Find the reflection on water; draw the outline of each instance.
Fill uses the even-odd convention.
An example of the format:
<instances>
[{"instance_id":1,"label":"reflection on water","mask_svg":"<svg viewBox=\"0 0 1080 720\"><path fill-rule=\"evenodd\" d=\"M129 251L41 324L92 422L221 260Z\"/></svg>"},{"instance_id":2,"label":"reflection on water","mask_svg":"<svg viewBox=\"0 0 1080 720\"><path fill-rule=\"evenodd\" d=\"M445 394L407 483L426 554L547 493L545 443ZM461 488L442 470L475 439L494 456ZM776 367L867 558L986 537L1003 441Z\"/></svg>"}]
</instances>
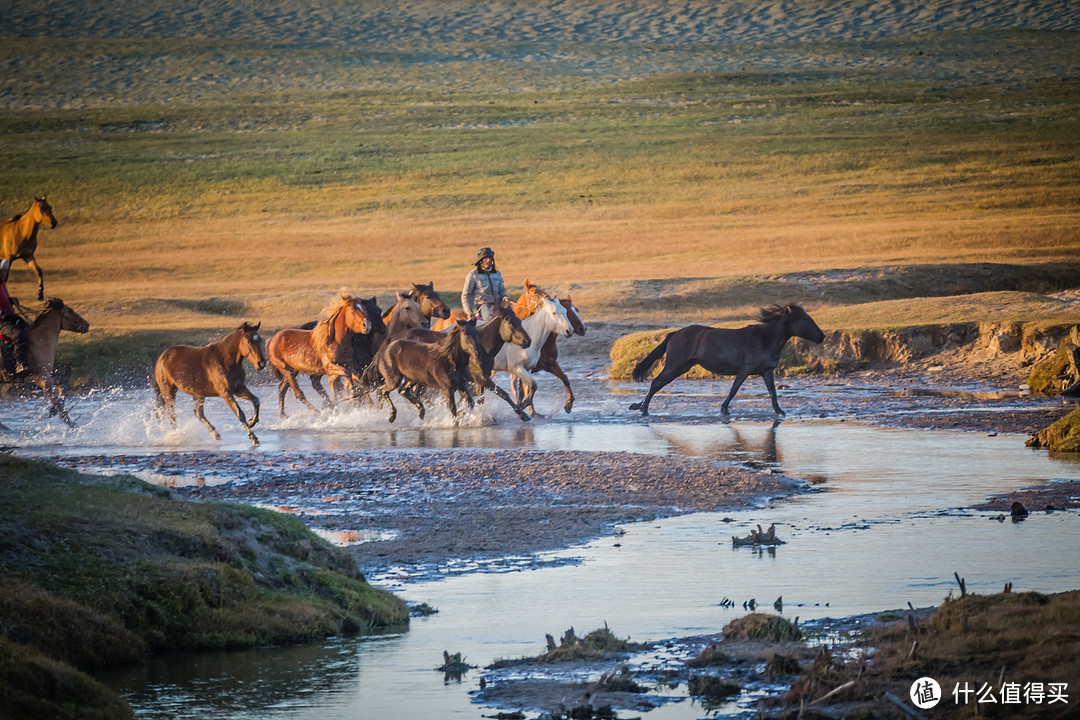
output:
<instances>
[{"instance_id":1,"label":"reflection on water","mask_svg":"<svg viewBox=\"0 0 1080 720\"><path fill-rule=\"evenodd\" d=\"M357 462L391 463L402 453L459 448L527 448L537 450L614 450L711 458L814 480L817 492L746 511L692 515L624 526L626 535L601 539L513 566L539 569L412 577L406 567L372 580L414 602L428 602L439 614L415 620L407 633L376 638L342 639L302 648L166 658L108 675L144 718L324 719L365 717L476 718L472 697L482 670L448 686L435 671L444 651L461 652L473 665L542 652L545 634L608 626L618 635L646 641L718 632L752 598L765 609L782 595L785 614L809 619L939 603L954 587L957 571L975 592L993 592L1012 581L1017 590L1055 591L1080 587L1080 519L1075 512L1035 513L1024 523L1000 523L965 509L992 493L1054 480L1080 480L1080 463L1024 448L1022 437L866 426L816 415L837 399L869 390L792 382L782 399L792 418L774 427L765 394L748 393L731 424L716 423L708 408L723 396L708 384L679 385L656 406L658 414L646 422L626 412L625 386L580 382L574 413L525 424L491 403L457 423L435 411L425 424L412 419L389 428L381 411L365 408L315 417L297 412L284 421L266 417L262 447L252 451L239 427L214 444L193 416L170 435L149 415L149 393L109 393L76 404L81 429L68 432L5 400L0 405L11 431L2 438L26 454L86 456L99 464L134 469L163 481L214 482L263 474L295 464L339 470ZM770 553L731 547L730 537L773 522L785 544ZM684 701L641 714L653 720L691 720L704 712ZM900 413L911 407L883 397L874 399ZM1017 398L971 398L973 403L1016 402ZM936 401L907 395L903 403ZM736 607L720 606L726 596Z\"/></svg>"}]
</instances>

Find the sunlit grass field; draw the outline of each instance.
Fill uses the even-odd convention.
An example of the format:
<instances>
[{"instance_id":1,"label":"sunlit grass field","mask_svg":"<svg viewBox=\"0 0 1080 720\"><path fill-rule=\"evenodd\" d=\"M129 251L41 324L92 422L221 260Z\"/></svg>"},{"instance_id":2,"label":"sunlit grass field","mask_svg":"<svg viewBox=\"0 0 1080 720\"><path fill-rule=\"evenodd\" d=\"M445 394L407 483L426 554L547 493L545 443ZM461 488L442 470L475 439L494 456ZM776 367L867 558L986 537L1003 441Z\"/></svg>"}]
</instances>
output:
<instances>
[{"instance_id":1,"label":"sunlit grass field","mask_svg":"<svg viewBox=\"0 0 1080 720\"><path fill-rule=\"evenodd\" d=\"M740 46L544 45L481 43L409 48L273 47L218 40L16 39L1 46L0 209L9 215L26 209L34 195L46 192L61 225L38 235L48 294L60 296L106 334L151 331L209 332L252 318L274 327L304 322L342 285L387 301L412 283L433 281L453 305L478 246L492 246L513 294L526 278L574 296L589 319L627 318L629 280L671 280L687 291L716 277L770 277L805 271L987 262L1026 265L1075 262L1080 245L1080 49L1075 33L1005 31L941 34L863 42L794 42ZM694 317L757 301L714 294L694 306ZM13 294L30 299L34 276L18 261L10 283Z\"/></svg>"}]
</instances>

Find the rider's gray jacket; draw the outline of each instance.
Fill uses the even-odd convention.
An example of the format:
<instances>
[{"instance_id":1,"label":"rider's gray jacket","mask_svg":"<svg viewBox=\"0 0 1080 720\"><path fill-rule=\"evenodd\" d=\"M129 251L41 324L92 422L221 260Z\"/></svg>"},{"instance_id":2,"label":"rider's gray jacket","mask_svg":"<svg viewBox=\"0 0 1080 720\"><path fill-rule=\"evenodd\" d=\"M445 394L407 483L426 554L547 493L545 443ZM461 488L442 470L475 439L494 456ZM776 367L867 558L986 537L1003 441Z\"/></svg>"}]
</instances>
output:
<instances>
[{"instance_id":1,"label":"rider's gray jacket","mask_svg":"<svg viewBox=\"0 0 1080 720\"><path fill-rule=\"evenodd\" d=\"M495 270L486 273L475 268L467 274L461 298L463 309L474 317L483 308L489 308L494 306L505 297L508 297L501 273Z\"/></svg>"}]
</instances>

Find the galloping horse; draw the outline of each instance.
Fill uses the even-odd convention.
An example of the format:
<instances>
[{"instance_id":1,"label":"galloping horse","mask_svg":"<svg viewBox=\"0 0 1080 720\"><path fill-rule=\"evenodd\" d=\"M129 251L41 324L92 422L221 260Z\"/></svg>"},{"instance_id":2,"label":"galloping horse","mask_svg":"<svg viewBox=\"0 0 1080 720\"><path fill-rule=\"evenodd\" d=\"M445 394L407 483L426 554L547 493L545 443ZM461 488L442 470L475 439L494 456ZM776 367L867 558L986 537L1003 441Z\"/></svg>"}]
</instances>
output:
<instances>
[{"instance_id":1,"label":"galloping horse","mask_svg":"<svg viewBox=\"0 0 1080 720\"><path fill-rule=\"evenodd\" d=\"M220 434L204 415L204 402L207 397L221 397L233 411L244 427L253 446L260 444L252 429L258 423L260 403L257 397L246 387L246 376L243 364L245 358L260 370L266 365L266 359L261 338L258 333L261 323L253 325L245 322L237 329L219 339L201 347L179 345L166 348L157 359L154 370L154 387L159 413L164 412L175 429L176 424L175 403L177 391L181 390L194 397L194 414L209 430L215 440L220 440ZM253 416L249 422L235 397L244 398L253 404Z\"/></svg>"},{"instance_id":2,"label":"galloping horse","mask_svg":"<svg viewBox=\"0 0 1080 720\"><path fill-rule=\"evenodd\" d=\"M456 392L464 392L471 407L474 403L465 378L483 373L481 366L481 351L474 320L458 321L436 344L401 338L390 341L378 356L378 369L384 381L378 392L378 399L387 401L390 407L389 422L396 420L396 409L390 400L389 393L396 389L417 407L421 420L425 414L425 408L419 397L420 388L427 387L441 391L453 416L458 416L454 396Z\"/></svg>"},{"instance_id":3,"label":"galloping horse","mask_svg":"<svg viewBox=\"0 0 1080 720\"><path fill-rule=\"evenodd\" d=\"M34 256L37 246L37 236L40 225L46 222L55 229L58 223L44 194L41 198L36 198L26 212L14 216L0 226L0 259L14 260L23 259L36 274L38 281L37 300L44 300L43 273Z\"/></svg>"},{"instance_id":4,"label":"galloping horse","mask_svg":"<svg viewBox=\"0 0 1080 720\"><path fill-rule=\"evenodd\" d=\"M530 416L522 411L510 396L491 379L495 358L504 345L508 343L527 349L531 344L531 339L523 327L522 322L509 305L499 305L495 311L495 317L476 329L482 350L481 365L482 377L472 379L477 388L476 393L482 403L482 390L489 389L509 404L523 421L531 420ZM403 333L402 338L427 342L437 342L443 338L443 334L437 331L414 328ZM452 311L450 320L454 322L467 319L463 311Z\"/></svg>"},{"instance_id":5,"label":"galloping horse","mask_svg":"<svg viewBox=\"0 0 1080 720\"><path fill-rule=\"evenodd\" d=\"M360 380L352 368L352 333L369 333L371 324L364 312L362 302L344 290L321 311L322 318L312 330L286 328L275 334L267 344L268 357L278 384L279 416L285 417L284 403L287 390L291 387L296 397L313 412L319 412L307 399L297 384L296 377L298 373L327 376L333 401L337 400L336 379L340 377L349 396L353 393L353 382Z\"/></svg>"},{"instance_id":6,"label":"galloping horse","mask_svg":"<svg viewBox=\"0 0 1080 720\"><path fill-rule=\"evenodd\" d=\"M63 405L61 389L56 385L53 374L55 354L58 344L60 332L64 330L82 334L87 332L89 328L88 322L58 298L50 298L46 303L44 308L28 326L27 331L30 368L28 373L17 379L10 379L0 370L0 381L12 383L31 383L39 386L52 405L51 414L57 414L69 427L76 427L75 423L70 419Z\"/></svg>"},{"instance_id":7,"label":"galloping horse","mask_svg":"<svg viewBox=\"0 0 1080 720\"><path fill-rule=\"evenodd\" d=\"M797 336L818 344L824 340L824 333L801 306L791 304L761 310L759 323L737 329L720 329L699 325L693 325L672 332L633 369L632 376L635 381L644 380L650 368L666 353L665 366L653 380L645 400L631 405L630 410L639 410L647 416L649 404L656 392L697 364L714 374L734 374L735 378L729 393L721 408L722 415L729 415L729 404L747 377L752 374L761 374L770 395L773 409L778 417L785 414L778 404L774 381L774 372L784 346L791 337Z\"/></svg>"},{"instance_id":8,"label":"galloping horse","mask_svg":"<svg viewBox=\"0 0 1080 720\"><path fill-rule=\"evenodd\" d=\"M551 334L543 345L533 372L547 371L558 378L563 382L567 397L564 406L564 412L570 413L575 399L568 377L559 365L556 335ZM522 319L532 315L539 306L540 300L551 296L526 279L524 292L514 304L514 312ZM564 308L575 335L583 336L586 332L587 328L571 299L568 295L566 298L555 298ZM522 397L521 384L519 380L514 380L515 397ZM530 399L529 412L535 412L531 405L531 396Z\"/></svg>"},{"instance_id":9,"label":"galloping horse","mask_svg":"<svg viewBox=\"0 0 1080 720\"><path fill-rule=\"evenodd\" d=\"M565 310L562 305L549 298L542 298L536 312L521 322L532 341L529 347L525 348L512 345L504 345L497 355L494 362L494 370L507 372L522 381L524 391L522 400L517 406L521 408L532 407L532 398L536 388L536 382L532 375L531 371L536 365L542 347L551 334L560 334L568 338L573 332ZM531 416L537 416L536 410L531 410Z\"/></svg>"},{"instance_id":10,"label":"galloping horse","mask_svg":"<svg viewBox=\"0 0 1080 720\"><path fill-rule=\"evenodd\" d=\"M382 318L383 313L378 305L376 297L367 298L359 300L364 314L369 321L370 325L369 331L365 333L352 333L351 341L352 359L351 370L358 375L362 374L373 362L378 345L386 335L386 327ZM309 377L312 386L327 404L332 400L321 385L322 374L314 374ZM299 327L303 330L313 330L319 321L312 321Z\"/></svg>"}]
</instances>

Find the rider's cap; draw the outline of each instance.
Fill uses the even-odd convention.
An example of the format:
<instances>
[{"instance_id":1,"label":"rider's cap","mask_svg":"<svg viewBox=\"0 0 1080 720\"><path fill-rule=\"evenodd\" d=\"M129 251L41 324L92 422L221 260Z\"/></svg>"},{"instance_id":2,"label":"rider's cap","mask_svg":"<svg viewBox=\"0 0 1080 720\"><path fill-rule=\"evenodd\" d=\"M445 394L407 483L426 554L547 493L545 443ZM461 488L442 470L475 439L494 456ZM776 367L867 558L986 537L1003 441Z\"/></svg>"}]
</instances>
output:
<instances>
[{"instance_id":1,"label":"rider's cap","mask_svg":"<svg viewBox=\"0 0 1080 720\"><path fill-rule=\"evenodd\" d=\"M495 254L492 249L488 247L484 247L479 250L477 254L478 261L486 257L493 259L495 258Z\"/></svg>"}]
</instances>

